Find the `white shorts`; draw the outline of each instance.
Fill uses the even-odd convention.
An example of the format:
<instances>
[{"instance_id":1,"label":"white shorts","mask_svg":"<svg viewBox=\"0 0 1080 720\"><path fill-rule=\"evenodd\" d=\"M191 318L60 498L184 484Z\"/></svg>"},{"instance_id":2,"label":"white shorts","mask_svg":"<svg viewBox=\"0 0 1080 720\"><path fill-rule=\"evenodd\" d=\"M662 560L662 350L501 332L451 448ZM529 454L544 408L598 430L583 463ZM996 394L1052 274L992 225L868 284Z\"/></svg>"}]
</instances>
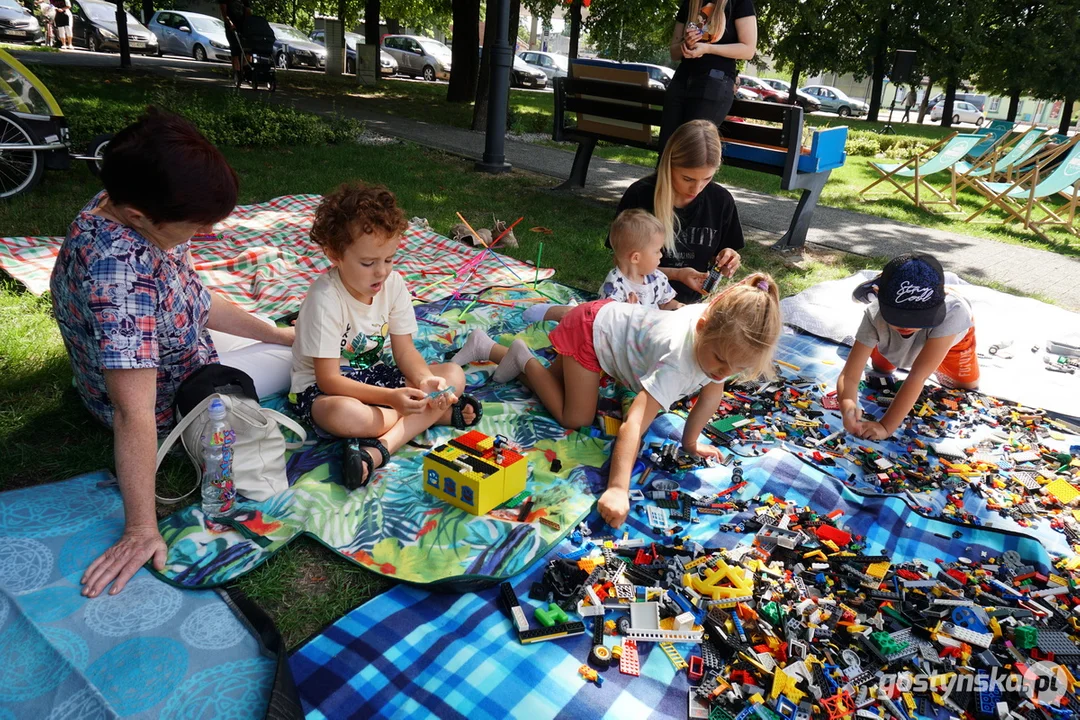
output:
<instances>
[{"instance_id":1,"label":"white shorts","mask_svg":"<svg viewBox=\"0 0 1080 720\"><path fill-rule=\"evenodd\" d=\"M68 26L56 27L57 35L58 39L65 41L70 41L72 37L72 29L70 25L66 25Z\"/></svg>"}]
</instances>

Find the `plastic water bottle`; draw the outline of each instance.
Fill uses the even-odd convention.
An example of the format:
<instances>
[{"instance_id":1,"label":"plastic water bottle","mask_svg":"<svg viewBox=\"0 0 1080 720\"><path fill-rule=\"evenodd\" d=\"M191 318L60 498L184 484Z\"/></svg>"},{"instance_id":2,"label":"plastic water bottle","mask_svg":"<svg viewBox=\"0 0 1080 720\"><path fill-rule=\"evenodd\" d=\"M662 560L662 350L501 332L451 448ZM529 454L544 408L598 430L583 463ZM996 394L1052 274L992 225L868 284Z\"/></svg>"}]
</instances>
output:
<instances>
[{"instance_id":1,"label":"plastic water bottle","mask_svg":"<svg viewBox=\"0 0 1080 720\"><path fill-rule=\"evenodd\" d=\"M210 402L208 410L210 421L202 438L203 475L202 480L202 510L207 520L213 520L226 514L232 509L235 497L235 489L233 479L233 448L235 436L228 417L228 410L219 397Z\"/></svg>"}]
</instances>

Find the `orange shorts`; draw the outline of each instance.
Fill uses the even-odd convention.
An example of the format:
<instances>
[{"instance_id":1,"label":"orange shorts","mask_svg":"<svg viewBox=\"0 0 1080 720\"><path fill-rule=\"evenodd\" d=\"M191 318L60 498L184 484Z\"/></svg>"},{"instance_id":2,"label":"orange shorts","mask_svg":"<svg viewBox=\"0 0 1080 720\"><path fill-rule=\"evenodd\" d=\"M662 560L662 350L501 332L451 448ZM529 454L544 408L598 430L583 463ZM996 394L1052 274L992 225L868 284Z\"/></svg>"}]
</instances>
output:
<instances>
[{"instance_id":1,"label":"orange shorts","mask_svg":"<svg viewBox=\"0 0 1080 720\"><path fill-rule=\"evenodd\" d=\"M971 385L977 382L980 376L977 358L975 331L974 326L968 330L963 339L951 348L937 370L938 377L945 384L951 382L955 384ZM871 354L871 362L874 369L883 372L892 372L897 368L885 358L875 346Z\"/></svg>"}]
</instances>

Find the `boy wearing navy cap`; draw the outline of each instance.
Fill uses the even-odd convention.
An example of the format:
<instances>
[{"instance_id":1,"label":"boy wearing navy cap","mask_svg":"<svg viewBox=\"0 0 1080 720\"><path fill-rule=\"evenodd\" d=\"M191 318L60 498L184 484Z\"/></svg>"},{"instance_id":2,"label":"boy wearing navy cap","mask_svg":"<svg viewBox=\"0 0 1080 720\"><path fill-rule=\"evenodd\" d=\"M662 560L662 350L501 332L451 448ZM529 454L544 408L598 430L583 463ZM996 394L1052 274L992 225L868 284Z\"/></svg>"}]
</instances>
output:
<instances>
[{"instance_id":1,"label":"boy wearing navy cap","mask_svg":"<svg viewBox=\"0 0 1080 720\"><path fill-rule=\"evenodd\" d=\"M917 400L926 381L935 371L938 382L947 387L975 389L979 376L972 309L964 298L944 286L944 274L940 263L929 254L903 254L888 263L880 275L858 287L852 297L868 304L853 347L838 381L837 390L844 426L849 433L865 439L881 440L893 435ZM864 420L858 401L858 388L868 358L876 372L891 373L898 367L909 368L908 376L881 421Z\"/></svg>"}]
</instances>

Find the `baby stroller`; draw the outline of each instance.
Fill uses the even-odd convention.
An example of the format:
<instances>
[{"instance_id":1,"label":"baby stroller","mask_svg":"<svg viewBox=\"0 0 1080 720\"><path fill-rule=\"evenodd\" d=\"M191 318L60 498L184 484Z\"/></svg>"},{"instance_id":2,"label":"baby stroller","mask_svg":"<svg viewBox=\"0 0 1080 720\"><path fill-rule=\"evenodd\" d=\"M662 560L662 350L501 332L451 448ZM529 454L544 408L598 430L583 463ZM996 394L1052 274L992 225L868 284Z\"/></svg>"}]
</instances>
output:
<instances>
[{"instance_id":1,"label":"baby stroller","mask_svg":"<svg viewBox=\"0 0 1080 720\"><path fill-rule=\"evenodd\" d=\"M242 49L241 72L235 76L236 87L240 88L243 83L249 83L253 90L264 84L272 93L276 88L275 68L272 61L275 39L274 33L269 23L264 17L252 15L245 18L238 36Z\"/></svg>"}]
</instances>

